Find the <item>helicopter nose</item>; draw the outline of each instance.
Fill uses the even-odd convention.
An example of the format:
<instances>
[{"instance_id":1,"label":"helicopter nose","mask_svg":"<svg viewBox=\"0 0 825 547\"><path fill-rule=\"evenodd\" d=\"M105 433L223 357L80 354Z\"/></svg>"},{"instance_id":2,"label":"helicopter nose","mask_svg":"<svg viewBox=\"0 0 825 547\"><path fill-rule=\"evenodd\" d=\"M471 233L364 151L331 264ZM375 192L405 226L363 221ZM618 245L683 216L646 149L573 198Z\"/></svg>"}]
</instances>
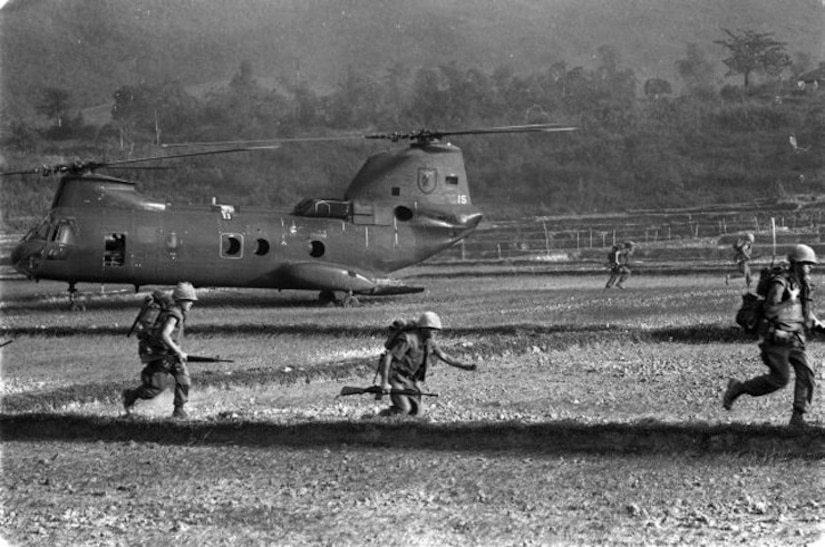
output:
<instances>
[{"instance_id":1,"label":"helicopter nose","mask_svg":"<svg viewBox=\"0 0 825 547\"><path fill-rule=\"evenodd\" d=\"M42 258L44 245L40 242L34 241L24 241L15 246L11 254L11 261L14 268L19 272L29 278L33 278Z\"/></svg>"}]
</instances>

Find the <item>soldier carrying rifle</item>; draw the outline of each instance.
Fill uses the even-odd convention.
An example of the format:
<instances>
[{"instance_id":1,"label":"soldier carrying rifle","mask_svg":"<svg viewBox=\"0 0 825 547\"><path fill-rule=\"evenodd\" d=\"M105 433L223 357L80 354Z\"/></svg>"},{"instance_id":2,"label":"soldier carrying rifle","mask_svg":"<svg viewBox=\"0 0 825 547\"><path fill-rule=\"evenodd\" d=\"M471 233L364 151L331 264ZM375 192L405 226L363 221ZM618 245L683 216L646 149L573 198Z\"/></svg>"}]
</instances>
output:
<instances>
[{"instance_id":1,"label":"soldier carrying rifle","mask_svg":"<svg viewBox=\"0 0 825 547\"><path fill-rule=\"evenodd\" d=\"M438 315L429 311L422 314L418 321L411 328L402 330L395 334L386 344L387 351L382 355L377 374L381 380L380 387L383 393L390 394L392 405L380 414L385 416L398 415L408 415L419 416L423 414L421 386L425 379L428 362L432 357L436 357L451 366L472 372L478 368L475 364L466 365L447 355L435 341L435 332L442 329L442 324Z\"/></svg>"},{"instance_id":2,"label":"soldier carrying rifle","mask_svg":"<svg viewBox=\"0 0 825 547\"><path fill-rule=\"evenodd\" d=\"M157 292L152 296L156 303L148 300L135 322L134 328L140 325L139 338L139 355L144 367L141 373L141 385L134 389L127 389L122 392L122 402L125 410L128 415L138 399L152 399L161 393L166 387L170 376L175 380L173 418L186 418L187 414L184 408L188 398L191 381L186 365L188 355L180 347L186 317L197 297L194 287L189 282L180 282L172 292L170 300ZM153 305L159 309L158 315L150 327L146 319Z\"/></svg>"}]
</instances>

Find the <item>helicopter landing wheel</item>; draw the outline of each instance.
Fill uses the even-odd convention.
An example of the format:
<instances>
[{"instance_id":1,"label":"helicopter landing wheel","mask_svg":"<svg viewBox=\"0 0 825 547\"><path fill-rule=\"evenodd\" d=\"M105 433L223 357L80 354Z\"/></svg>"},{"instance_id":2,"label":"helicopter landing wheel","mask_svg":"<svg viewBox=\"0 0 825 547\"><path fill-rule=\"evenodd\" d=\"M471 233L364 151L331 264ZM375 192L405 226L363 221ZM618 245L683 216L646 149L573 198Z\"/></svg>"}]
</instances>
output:
<instances>
[{"instance_id":1,"label":"helicopter landing wheel","mask_svg":"<svg viewBox=\"0 0 825 547\"><path fill-rule=\"evenodd\" d=\"M69 310L72 312L78 312L86 310L85 304L79 300L78 293L77 289L75 287L75 283L70 283L68 288L69 296Z\"/></svg>"},{"instance_id":2,"label":"helicopter landing wheel","mask_svg":"<svg viewBox=\"0 0 825 547\"><path fill-rule=\"evenodd\" d=\"M336 299L334 291L330 290L323 290L319 292L318 300L321 305L333 305L336 303Z\"/></svg>"},{"instance_id":3,"label":"helicopter landing wheel","mask_svg":"<svg viewBox=\"0 0 825 547\"><path fill-rule=\"evenodd\" d=\"M351 307L357 307L361 305L357 297L350 293L346 296L345 296L341 302L341 306L346 308Z\"/></svg>"}]
</instances>

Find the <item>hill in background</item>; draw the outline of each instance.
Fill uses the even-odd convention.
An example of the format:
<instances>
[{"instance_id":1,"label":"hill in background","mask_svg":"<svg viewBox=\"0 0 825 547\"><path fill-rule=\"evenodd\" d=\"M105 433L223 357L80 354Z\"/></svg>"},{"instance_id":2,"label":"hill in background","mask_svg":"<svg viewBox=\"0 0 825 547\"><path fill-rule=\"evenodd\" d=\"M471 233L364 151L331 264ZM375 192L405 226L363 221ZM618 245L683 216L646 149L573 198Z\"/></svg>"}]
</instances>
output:
<instances>
[{"instance_id":1,"label":"hill in background","mask_svg":"<svg viewBox=\"0 0 825 547\"><path fill-rule=\"evenodd\" d=\"M244 59L254 65L256 75L285 87L300 79L320 94L335 87L350 68L382 79L388 67L398 63L410 69L456 63L461 67L476 67L489 71L504 66L519 72L538 72L562 60L569 66L592 66L595 49L607 44L619 52L621 67L632 69L640 82L659 76L679 85L673 62L685 56L687 43L698 43L715 66L720 85L724 83L723 49L712 42L722 37L720 28L746 28L772 33L785 42L799 69L813 68L824 57L825 7L817 0L778 2L771 0L627 0L608 2L601 0L417 0L413 2L397 0L245 0L241 2L185 0L85 0L66 3L58 0L11 0L0 12L0 50L2 54L2 97L5 106L18 115L32 115L32 103L46 85L69 89L78 108L108 103L117 87L124 85L172 79L190 87L228 79Z\"/></svg>"}]
</instances>

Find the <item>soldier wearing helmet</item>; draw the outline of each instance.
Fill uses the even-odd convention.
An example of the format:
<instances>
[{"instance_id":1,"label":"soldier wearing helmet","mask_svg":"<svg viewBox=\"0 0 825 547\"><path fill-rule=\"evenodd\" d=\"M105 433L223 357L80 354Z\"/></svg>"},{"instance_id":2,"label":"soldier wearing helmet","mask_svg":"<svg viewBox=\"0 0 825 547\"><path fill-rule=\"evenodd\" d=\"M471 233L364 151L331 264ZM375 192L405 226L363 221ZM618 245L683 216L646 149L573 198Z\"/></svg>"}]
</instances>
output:
<instances>
[{"instance_id":1,"label":"soldier wearing helmet","mask_svg":"<svg viewBox=\"0 0 825 547\"><path fill-rule=\"evenodd\" d=\"M444 352L436 342L436 333L442 329L441 319L435 312L427 311L422 314L413 328L397 333L387 344L387 350L382 356L378 370L381 380L380 386L385 394L393 390L414 390L421 393L421 385L425 381L428 365L432 358L436 357L451 366L470 371L476 370L476 364L468 365L461 363ZM410 415L419 416L423 414L421 396L412 396L391 394L392 405L381 415Z\"/></svg>"},{"instance_id":2,"label":"soldier wearing helmet","mask_svg":"<svg viewBox=\"0 0 825 547\"><path fill-rule=\"evenodd\" d=\"M806 351L806 330L825 331L825 325L815 317L812 307L812 286L810 280L811 267L818 262L815 253L809 246L800 244L795 246L788 255L789 266L780 270L764 280L760 280L757 292L764 293L765 300L762 306L763 318L759 327L761 359L769 369L768 373L745 381L730 379L723 398L723 408L730 410L735 400L741 395L746 394L756 397L766 395L780 389L789 383L791 366L795 374L793 410L790 422L791 427L805 427L804 414L810 409L815 385L814 372L808 361Z\"/></svg>"},{"instance_id":3,"label":"soldier wearing helmet","mask_svg":"<svg viewBox=\"0 0 825 547\"><path fill-rule=\"evenodd\" d=\"M624 289L623 283L631 276L631 271L629 267L629 260L635 250L636 244L632 241L627 241L620 245L613 245L608 256L608 266L610 270L609 278L605 286L605 290L611 288L615 285L617 288Z\"/></svg>"},{"instance_id":4,"label":"soldier wearing helmet","mask_svg":"<svg viewBox=\"0 0 825 547\"><path fill-rule=\"evenodd\" d=\"M171 376L175 381L173 418L183 418L188 417L184 407L188 399L191 382L186 365L187 355L181 347L184 325L188 313L194 302L198 300L194 287L189 282L179 282L171 294L171 299L161 310L151 328L147 330L139 348L140 357L145 366L141 373L141 385L134 389L127 389L122 392L122 403L128 415L138 399L153 399L165 389L167 379Z\"/></svg>"},{"instance_id":5,"label":"soldier wearing helmet","mask_svg":"<svg viewBox=\"0 0 825 547\"><path fill-rule=\"evenodd\" d=\"M751 269L749 264L752 259L752 249L755 238L753 234L749 232L741 236L737 240L732 246L734 252L733 257L733 261L737 266L737 273L725 276L726 285L733 278L744 277L746 284L746 288L750 290L752 279Z\"/></svg>"}]
</instances>

